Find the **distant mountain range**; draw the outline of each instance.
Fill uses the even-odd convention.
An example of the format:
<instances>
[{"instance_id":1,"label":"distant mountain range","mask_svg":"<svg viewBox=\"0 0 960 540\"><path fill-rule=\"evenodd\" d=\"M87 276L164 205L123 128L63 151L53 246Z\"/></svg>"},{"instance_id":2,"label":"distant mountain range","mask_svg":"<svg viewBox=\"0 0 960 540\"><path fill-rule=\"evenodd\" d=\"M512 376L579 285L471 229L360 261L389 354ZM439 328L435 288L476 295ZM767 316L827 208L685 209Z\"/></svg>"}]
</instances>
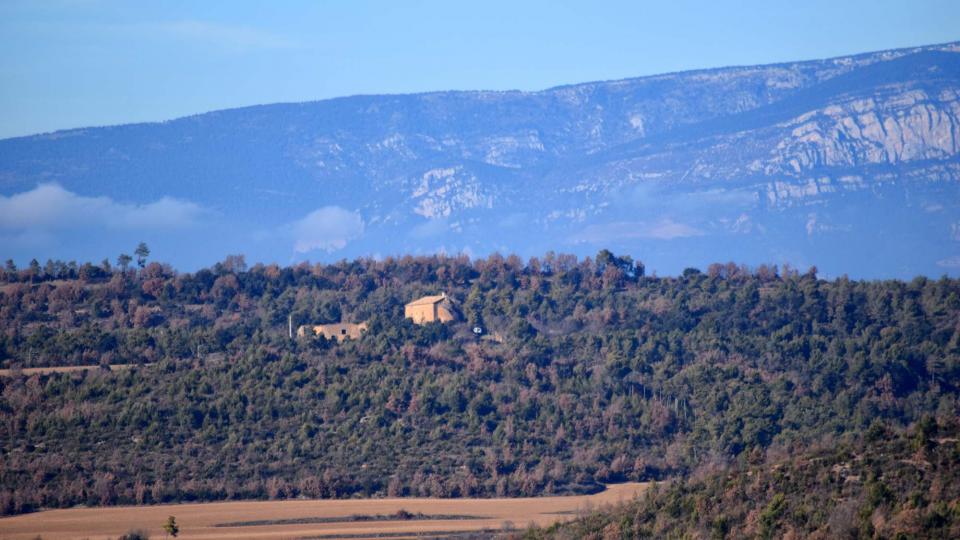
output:
<instances>
[{"instance_id":1,"label":"distant mountain range","mask_svg":"<svg viewBox=\"0 0 960 540\"><path fill-rule=\"evenodd\" d=\"M445 251L485 254L495 250L533 256L547 251L593 253L602 248L628 254L665 274L718 261L785 263L859 277L906 277L960 272L960 42L822 60L705 70L566 86L535 92L441 92L411 95L357 96L306 103L266 105L212 112L165 122L70 130L0 141L0 251L22 262L34 257L93 259L129 250L140 238L150 243L156 256L187 269L214 262L228 253L246 253L249 260L278 261Z\"/></svg>"}]
</instances>

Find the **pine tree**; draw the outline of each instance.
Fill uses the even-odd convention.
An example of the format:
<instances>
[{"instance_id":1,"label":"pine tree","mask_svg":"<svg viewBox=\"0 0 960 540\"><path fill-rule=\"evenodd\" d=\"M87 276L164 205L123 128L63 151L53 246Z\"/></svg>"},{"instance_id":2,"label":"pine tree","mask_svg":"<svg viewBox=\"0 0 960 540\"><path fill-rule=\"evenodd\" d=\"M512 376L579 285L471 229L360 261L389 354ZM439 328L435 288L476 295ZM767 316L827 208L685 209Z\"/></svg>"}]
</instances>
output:
<instances>
[{"instance_id":1,"label":"pine tree","mask_svg":"<svg viewBox=\"0 0 960 540\"><path fill-rule=\"evenodd\" d=\"M137 258L137 264L141 269L145 267L146 261L150 253L148 246L144 242L140 242L135 250L135 254Z\"/></svg>"}]
</instances>

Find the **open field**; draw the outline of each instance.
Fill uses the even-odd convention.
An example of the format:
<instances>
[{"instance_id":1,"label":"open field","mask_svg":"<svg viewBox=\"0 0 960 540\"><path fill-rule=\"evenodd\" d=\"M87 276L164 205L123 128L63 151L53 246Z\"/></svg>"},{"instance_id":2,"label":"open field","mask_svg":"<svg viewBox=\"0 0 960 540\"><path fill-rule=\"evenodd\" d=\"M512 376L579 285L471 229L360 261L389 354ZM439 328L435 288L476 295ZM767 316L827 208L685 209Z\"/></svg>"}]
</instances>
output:
<instances>
[{"instance_id":1,"label":"open field","mask_svg":"<svg viewBox=\"0 0 960 540\"><path fill-rule=\"evenodd\" d=\"M181 528L180 539L290 539L308 537L341 538L371 538L376 537L409 538L431 532L456 532L503 528L506 522L521 528L532 522L545 524L574 517L577 512L628 500L648 487L644 482L609 485L602 493L586 496L502 499L450 499L404 498L352 500L307 500L236 502L54 510L0 519L0 540L34 539L39 535L46 540L86 538L93 539L115 538L131 529L144 528L155 539L164 537L161 526L169 515L174 515ZM391 515L402 509L409 512L448 517L463 516L477 519L440 519L353 521L325 520L315 518L340 518L356 515ZM285 520L283 524L216 527L220 524ZM319 523L301 523L313 519Z\"/></svg>"},{"instance_id":2,"label":"open field","mask_svg":"<svg viewBox=\"0 0 960 540\"><path fill-rule=\"evenodd\" d=\"M56 373L63 373L79 371L84 371L100 369L100 365L85 365L81 366L65 366L43 367L22 368L18 371L25 375ZM109 366L111 371L127 369L137 364L114 364ZM11 376L17 370L13 369L0 369L0 377Z\"/></svg>"}]
</instances>

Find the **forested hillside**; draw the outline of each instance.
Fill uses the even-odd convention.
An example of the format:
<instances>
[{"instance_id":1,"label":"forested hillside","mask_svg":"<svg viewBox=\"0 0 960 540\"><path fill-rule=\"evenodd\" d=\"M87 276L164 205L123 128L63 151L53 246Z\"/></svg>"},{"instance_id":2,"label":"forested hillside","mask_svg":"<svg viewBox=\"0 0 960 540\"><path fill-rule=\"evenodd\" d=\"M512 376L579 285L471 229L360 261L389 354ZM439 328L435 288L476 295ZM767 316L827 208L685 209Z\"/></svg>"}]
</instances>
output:
<instances>
[{"instance_id":1,"label":"forested hillside","mask_svg":"<svg viewBox=\"0 0 960 540\"><path fill-rule=\"evenodd\" d=\"M672 277L646 276L642 264L603 250L593 259L551 254L524 262L516 257L405 257L286 267L257 265L248 269L240 256L189 275L146 260L136 269L54 262L18 269L8 264L0 285L1 367L103 364L103 370L27 375L17 369L0 379L0 509L7 513L78 504L100 505L219 499L407 495L461 496L530 495L591 491L604 482L669 478L755 456L786 455L864 432L877 420L893 432L924 417L955 418L960 367L960 281L952 279L868 282L818 279L815 271L718 265ZM418 327L402 317L404 302L441 291L452 297L465 320ZM368 320L370 328L360 340L343 342L288 339L288 315L294 324ZM138 364L110 372L108 364ZM470 330L484 328L483 340Z\"/></svg>"},{"instance_id":2,"label":"forested hillside","mask_svg":"<svg viewBox=\"0 0 960 540\"><path fill-rule=\"evenodd\" d=\"M798 456L775 452L747 454L730 468L706 465L689 480L664 487L658 486L636 501L592 514L573 522L540 530L532 528L523 535L527 540L554 538L598 539L603 538L912 538L960 538L960 448L956 419L944 419L942 426L928 416L907 431L890 430L881 422L876 422L862 435L819 441L814 448Z\"/></svg>"}]
</instances>

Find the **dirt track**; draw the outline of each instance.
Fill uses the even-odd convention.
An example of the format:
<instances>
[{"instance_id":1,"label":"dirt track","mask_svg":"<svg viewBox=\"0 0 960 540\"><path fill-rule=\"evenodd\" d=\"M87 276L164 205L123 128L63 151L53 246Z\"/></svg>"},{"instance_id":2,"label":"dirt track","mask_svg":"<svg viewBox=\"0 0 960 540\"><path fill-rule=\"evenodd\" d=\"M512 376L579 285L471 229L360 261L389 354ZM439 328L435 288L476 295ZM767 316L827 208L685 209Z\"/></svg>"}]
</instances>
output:
<instances>
[{"instance_id":1,"label":"dirt track","mask_svg":"<svg viewBox=\"0 0 960 540\"><path fill-rule=\"evenodd\" d=\"M23 368L18 371L22 374L26 375L56 373L64 373L80 371L87 371L101 369L100 365L85 365L81 366L65 366ZM109 366L111 371L121 370L136 366L136 364L114 364ZM7 376L11 376L18 370L10 369L0 369L0 377Z\"/></svg>"},{"instance_id":2,"label":"dirt track","mask_svg":"<svg viewBox=\"0 0 960 540\"><path fill-rule=\"evenodd\" d=\"M544 524L575 517L576 513L627 500L646 489L647 484L627 483L608 486L604 492L589 496L506 499L432 499L422 498L343 500L308 500L239 502L54 510L0 519L0 539L33 539L39 535L45 540L85 538L94 539L116 538L131 529L142 528L148 531L153 539L165 538L161 527L168 515L174 515L181 529L180 539L289 539L313 536L333 537L346 534L351 538L388 533L421 533L429 531L462 531L503 528L506 522L521 528L531 523ZM483 519L387 521L372 521L232 527L214 527L215 524L265 520L392 514L401 509L433 515L469 515Z\"/></svg>"}]
</instances>

